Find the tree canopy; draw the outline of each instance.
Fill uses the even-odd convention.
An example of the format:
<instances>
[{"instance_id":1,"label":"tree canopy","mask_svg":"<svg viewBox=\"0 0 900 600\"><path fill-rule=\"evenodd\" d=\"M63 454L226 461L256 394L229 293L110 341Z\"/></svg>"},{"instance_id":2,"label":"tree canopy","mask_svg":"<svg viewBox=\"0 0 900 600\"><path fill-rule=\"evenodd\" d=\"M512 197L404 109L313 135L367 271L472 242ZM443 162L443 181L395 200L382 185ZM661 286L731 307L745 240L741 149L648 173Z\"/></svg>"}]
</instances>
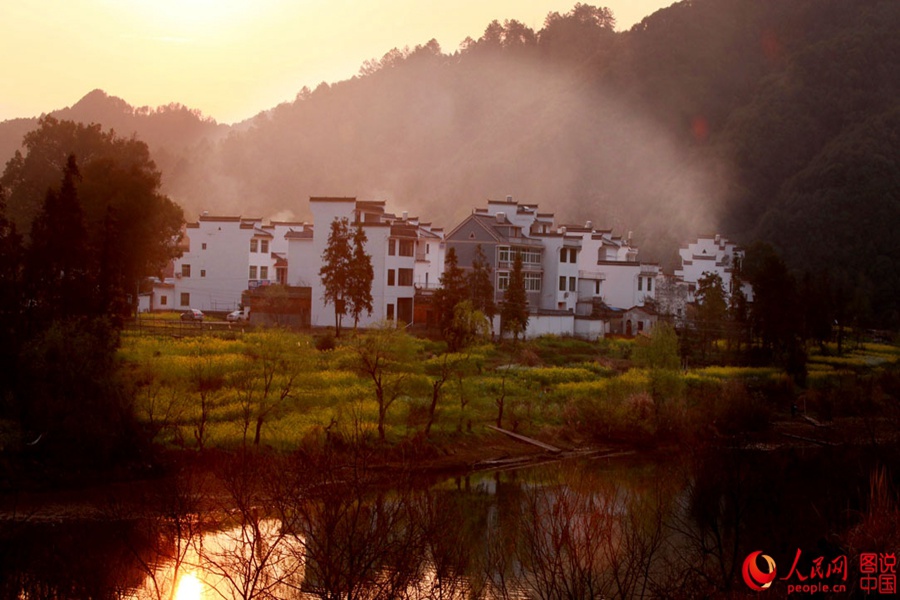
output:
<instances>
[{"instance_id":1,"label":"tree canopy","mask_svg":"<svg viewBox=\"0 0 900 600\"><path fill-rule=\"evenodd\" d=\"M7 208L9 218L20 232L28 233L33 252L50 253L37 260L72 261L77 255L84 263L81 267L95 288L91 291L104 299L104 308L121 312L127 307L126 296L136 305L138 288L144 278L158 274L169 261L180 254L178 244L184 219L181 208L160 192L161 176L150 156L147 145L135 138L124 139L98 125L86 125L44 117L37 128L24 137L25 154L18 152L7 164L0 181L9 190Z\"/></svg>"},{"instance_id":2,"label":"tree canopy","mask_svg":"<svg viewBox=\"0 0 900 600\"><path fill-rule=\"evenodd\" d=\"M367 240L366 234L360 225L352 229L347 218L336 219L331 224L326 248L322 257L323 265L320 270L320 276L324 289L324 300L334 306L336 336L340 336L343 316L348 314L353 317L355 327L363 313L372 314L372 296L371 291L374 274L370 256L365 252L364 246Z\"/></svg>"}]
</instances>

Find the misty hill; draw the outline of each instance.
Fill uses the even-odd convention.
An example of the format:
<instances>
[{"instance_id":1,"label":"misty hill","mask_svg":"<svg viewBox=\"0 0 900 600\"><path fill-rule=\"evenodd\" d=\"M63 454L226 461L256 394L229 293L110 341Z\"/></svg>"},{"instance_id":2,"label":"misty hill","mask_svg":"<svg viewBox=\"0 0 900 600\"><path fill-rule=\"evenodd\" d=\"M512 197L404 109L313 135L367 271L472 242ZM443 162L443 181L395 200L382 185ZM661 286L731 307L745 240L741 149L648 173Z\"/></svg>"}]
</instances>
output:
<instances>
[{"instance_id":1,"label":"misty hill","mask_svg":"<svg viewBox=\"0 0 900 600\"><path fill-rule=\"evenodd\" d=\"M671 262L676 246L697 234L718 231L745 243L761 238L775 243L797 270L826 271L866 297L870 314L897 325L900 288L900 247L893 232L900 220L897 125L900 4L893 0L691 0L657 12L626 32L616 32L610 11L579 4L566 14L552 13L538 32L515 21L491 22L478 39L466 39L456 51L445 51L432 41L412 49L396 49L363 64L359 77L301 92L293 102L280 105L235 128L218 125L179 105L153 111L138 109L96 91L70 109L73 118L88 118L147 140L164 175L165 190L191 214L202 211L305 218L307 197L321 194L388 200L393 207L451 227L483 199L512 195L519 201L539 203L561 221L592 222L634 234L644 257ZM0 125L2 138L7 128L23 128L18 121Z\"/></svg>"}]
</instances>

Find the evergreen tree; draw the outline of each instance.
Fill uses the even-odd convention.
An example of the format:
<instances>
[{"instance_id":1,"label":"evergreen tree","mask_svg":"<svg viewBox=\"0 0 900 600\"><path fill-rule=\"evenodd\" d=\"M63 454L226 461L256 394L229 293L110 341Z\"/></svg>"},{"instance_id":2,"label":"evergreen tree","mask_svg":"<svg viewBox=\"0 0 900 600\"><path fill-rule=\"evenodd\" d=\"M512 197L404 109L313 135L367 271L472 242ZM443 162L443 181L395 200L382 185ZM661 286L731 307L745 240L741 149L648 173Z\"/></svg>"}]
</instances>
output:
<instances>
[{"instance_id":1,"label":"evergreen tree","mask_svg":"<svg viewBox=\"0 0 900 600\"><path fill-rule=\"evenodd\" d=\"M521 253L516 252L506 291L501 306L501 330L513 332L514 340L517 341L520 334L524 335L529 320L528 311L528 304Z\"/></svg>"},{"instance_id":2,"label":"evergreen tree","mask_svg":"<svg viewBox=\"0 0 900 600\"><path fill-rule=\"evenodd\" d=\"M492 281L492 275L490 266L480 244L477 244L472 263L472 270L468 276L469 296L474 310L481 311L491 322L496 312L496 305L494 297L494 287Z\"/></svg>"},{"instance_id":3,"label":"evergreen tree","mask_svg":"<svg viewBox=\"0 0 900 600\"><path fill-rule=\"evenodd\" d=\"M38 311L37 318L41 320L78 315L88 315L96 313L96 307L91 307L90 291L92 287L90 279L88 241L83 212L79 199L76 184L81 179L74 155L70 155L63 172L63 178L59 190L48 190L41 210L32 224L31 241L26 260L26 281L28 285L29 303Z\"/></svg>"},{"instance_id":4,"label":"evergreen tree","mask_svg":"<svg viewBox=\"0 0 900 600\"><path fill-rule=\"evenodd\" d=\"M358 326L360 316L364 310L368 315L372 315L373 303L371 290L374 277L374 272L371 261L371 257L365 252L366 234L361 225L357 225L352 237L353 251L348 280L346 302L348 313L354 318L354 329Z\"/></svg>"},{"instance_id":5,"label":"evergreen tree","mask_svg":"<svg viewBox=\"0 0 900 600\"><path fill-rule=\"evenodd\" d=\"M319 273L324 288L323 301L334 305L335 315L335 335L339 337L341 332L342 317L347 313L347 301L352 269L353 250L350 243L351 237L347 218L333 219L326 247L322 257L323 263Z\"/></svg>"},{"instance_id":6,"label":"evergreen tree","mask_svg":"<svg viewBox=\"0 0 900 600\"><path fill-rule=\"evenodd\" d=\"M722 334L727 314L727 303L725 291L721 276L717 273L705 272L698 282L695 294L695 302L697 306L696 315L696 326L699 331L702 352L704 357L708 348L712 346L713 342Z\"/></svg>"},{"instance_id":7,"label":"evergreen tree","mask_svg":"<svg viewBox=\"0 0 900 600\"><path fill-rule=\"evenodd\" d=\"M468 290L464 271L459 267L455 248L450 247L446 254L444 271L440 278L440 286L435 295L435 302L439 315L439 323L442 335L451 347L450 351L456 351L454 340L459 337L453 333L454 321L454 308L468 297Z\"/></svg>"},{"instance_id":8,"label":"evergreen tree","mask_svg":"<svg viewBox=\"0 0 900 600\"><path fill-rule=\"evenodd\" d=\"M61 172L66 172L72 155L78 158L77 176L72 176L72 184L76 187L82 226L86 233L86 267L91 273L97 287L92 292L99 310L113 314L127 312L129 295L132 309L137 307L137 290L146 277L157 275L174 258L180 255L179 242L184 218L181 208L160 192L161 174L152 160L147 145L134 137L118 138L112 130L104 132L99 125L85 125L44 117L39 128L26 134L23 140L26 154L17 153L7 164L0 179L7 187L8 197L7 216L24 235L48 224L37 224L38 213L46 202L46 190L57 188ZM39 246L49 243L71 246L74 240L32 240ZM60 195L64 196L72 190L59 190ZM60 199L53 199L52 206Z\"/></svg>"}]
</instances>

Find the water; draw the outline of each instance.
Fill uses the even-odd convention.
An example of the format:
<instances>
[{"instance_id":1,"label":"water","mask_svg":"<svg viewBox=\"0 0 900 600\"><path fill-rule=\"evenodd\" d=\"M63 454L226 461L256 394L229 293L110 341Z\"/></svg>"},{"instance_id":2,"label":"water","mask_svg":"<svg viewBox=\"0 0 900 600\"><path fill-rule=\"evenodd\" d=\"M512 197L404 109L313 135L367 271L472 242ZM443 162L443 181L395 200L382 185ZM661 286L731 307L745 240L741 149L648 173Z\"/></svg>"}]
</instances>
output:
<instances>
[{"instance_id":1,"label":"water","mask_svg":"<svg viewBox=\"0 0 900 600\"><path fill-rule=\"evenodd\" d=\"M511 471L463 474L434 481L415 473L380 472L320 462L273 461L250 457L223 468L214 486L207 477L188 477L160 483L153 492L104 498L92 518L45 519L38 516L0 520L0 595L4 598L175 598L183 600L202 598L519 598L694 597L744 592L740 565L749 552L763 550L781 566L790 564L799 548L805 556L834 556L867 550L852 544L877 543L860 525L869 507L871 474L894 458L855 448L786 448L771 452L715 448L676 454L571 460Z\"/></svg>"}]
</instances>

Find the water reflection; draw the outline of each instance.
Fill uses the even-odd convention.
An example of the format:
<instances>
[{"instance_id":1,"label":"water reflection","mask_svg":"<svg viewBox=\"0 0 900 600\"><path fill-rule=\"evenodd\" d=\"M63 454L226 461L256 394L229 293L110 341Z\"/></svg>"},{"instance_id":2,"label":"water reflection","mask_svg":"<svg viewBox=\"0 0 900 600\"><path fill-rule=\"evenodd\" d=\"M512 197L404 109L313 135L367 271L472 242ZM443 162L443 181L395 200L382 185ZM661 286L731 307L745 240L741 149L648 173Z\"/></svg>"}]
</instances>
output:
<instances>
[{"instance_id":1,"label":"water reflection","mask_svg":"<svg viewBox=\"0 0 900 600\"><path fill-rule=\"evenodd\" d=\"M138 503L111 502L107 522L0 522L0 596L7 598L226 599L272 598L381 599L676 597L720 596L740 589L740 562L749 551L764 547L780 561L802 546L847 551L843 533L857 523L868 492L868 457L832 451L764 453L720 449L664 460L576 461L512 472L467 475L435 482L411 472L370 470L364 461L338 461L328 455L279 458L243 455L217 471L217 479L181 477ZM898 519L895 504L886 518Z\"/></svg>"}]
</instances>

